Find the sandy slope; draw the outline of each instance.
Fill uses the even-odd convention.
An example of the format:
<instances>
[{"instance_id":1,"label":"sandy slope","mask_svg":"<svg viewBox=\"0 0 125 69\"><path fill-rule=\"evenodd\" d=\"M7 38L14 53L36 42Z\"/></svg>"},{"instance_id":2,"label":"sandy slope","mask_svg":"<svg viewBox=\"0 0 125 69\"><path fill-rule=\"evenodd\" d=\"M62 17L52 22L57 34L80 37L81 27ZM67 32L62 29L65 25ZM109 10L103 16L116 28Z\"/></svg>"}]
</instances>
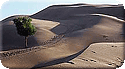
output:
<instances>
[{"instance_id":1,"label":"sandy slope","mask_svg":"<svg viewBox=\"0 0 125 69\"><path fill-rule=\"evenodd\" d=\"M15 31L16 31L14 26L12 22L8 23L10 22L3 23L3 36L4 42L9 42L3 44L7 47L4 48L9 51L0 51L1 55L0 57L3 56L2 53L10 52L9 57L1 59L2 59L2 64L7 67L12 68L28 68L43 67L47 66L56 65L53 67L61 67L59 68L68 67L86 67L84 68L91 67L96 67L94 68L103 67L117 67L122 65L124 58L124 43L118 43L120 42L124 42L123 37L124 31L123 33L124 25L125 21L112 17L101 15L93 15L89 14L85 15L86 13L81 14L82 12L79 13L80 10L86 11L85 8L87 8L91 11L96 9L89 8L93 6L77 7L77 12L76 9L70 7L72 9L73 13L71 11L71 17L69 13L70 10L69 7L57 6L56 8L51 7L41 12L31 16L31 17L36 18L43 19L54 20L52 21L33 19L32 23L34 24L37 29L37 32L30 40L29 46L33 48L8 50L7 44L10 43L9 46L11 47L10 45L19 47L23 47L21 45L23 41L23 37L18 36ZM112 7L108 12L112 13L111 10L118 10L122 13L118 15L118 17L122 17L121 15L123 12L121 7L115 6L117 7ZM63 17L63 14L59 14L56 12L52 10L58 8L60 10L57 12L64 10L65 12ZM59 37L51 38L57 35L64 35L64 37ZM51 43L47 43L43 46L43 42L47 40ZM112 14L117 16L118 12L117 11ZM60 19L55 19L59 17L54 15L58 15L62 18ZM32 45L35 44L34 41L37 41L36 45ZM68 7L69 11L65 11ZM17 52L19 51L21 52L13 54L15 53L13 52ZM54 22L57 20L59 22ZM36 46L35 48L31 46ZM105 10L104 7L103 10ZM16 41L19 40L21 41ZM106 43L101 43L104 42Z\"/></svg>"},{"instance_id":2,"label":"sandy slope","mask_svg":"<svg viewBox=\"0 0 125 69\"><path fill-rule=\"evenodd\" d=\"M104 14L113 16L123 19L124 17L123 13L124 14L123 10L124 12L124 8L123 6L113 5L104 5L106 4L102 5L98 5L86 4L76 4L72 5L72 4L70 5L58 5L50 6L43 10L38 12L39 13L36 13L30 16L30 17L38 19L53 20L55 21L64 20L67 18L71 18L73 15L80 14Z\"/></svg>"},{"instance_id":3,"label":"sandy slope","mask_svg":"<svg viewBox=\"0 0 125 69\"><path fill-rule=\"evenodd\" d=\"M67 62L59 64L46 67L43 68L102 68L100 69L104 68L107 69L107 68L109 69L121 66L123 62L124 58L123 56L124 54L123 55L124 49L124 43L94 43L96 44L92 44L83 52L85 53L83 53L77 57L72 60L70 60L67 64Z\"/></svg>"},{"instance_id":4,"label":"sandy slope","mask_svg":"<svg viewBox=\"0 0 125 69\"><path fill-rule=\"evenodd\" d=\"M4 66L15 67L26 67L30 68L36 65L35 67L39 67L41 67L45 64L40 62L48 62L46 63L50 64L52 61L54 65L62 62L67 62L71 60L79 55L91 44L97 42L95 43L102 42L119 42L124 41L123 38L123 36L119 34L122 34L122 29L124 21L121 21L114 19L102 16L95 16L95 21L97 17L98 20L99 18L99 23L94 23L97 24L92 26L89 28L85 28L88 30L82 29L75 31L74 31L67 33L65 33L65 37L60 40L60 41L55 44L51 45L46 45L51 47L42 48L41 50L34 52L35 51L28 52L30 53L19 54L15 56L12 56L7 59L3 59L2 62ZM36 38L43 38L39 36L41 34L35 34ZM39 43L43 40L36 39L38 42ZM89 18L85 18L87 19L91 18L91 16L93 17L94 15L88 15L90 16ZM47 33L49 34L53 34L50 32L45 32L45 34ZM58 63L54 63L53 61L57 61ZM93 21L91 22L94 22L94 18ZM88 27L89 25L85 26ZM123 46L122 50L124 48ZM39 62L40 64L40 66L39 66ZM118 29L113 29L116 28ZM102 62L101 60L100 63ZM91 25L93 24L89 24ZM36 26L37 28L37 25ZM60 59L61 58L63 59ZM57 60L58 58L58 61ZM14 63L11 63L12 62ZM104 64L105 66L105 63Z\"/></svg>"}]
</instances>

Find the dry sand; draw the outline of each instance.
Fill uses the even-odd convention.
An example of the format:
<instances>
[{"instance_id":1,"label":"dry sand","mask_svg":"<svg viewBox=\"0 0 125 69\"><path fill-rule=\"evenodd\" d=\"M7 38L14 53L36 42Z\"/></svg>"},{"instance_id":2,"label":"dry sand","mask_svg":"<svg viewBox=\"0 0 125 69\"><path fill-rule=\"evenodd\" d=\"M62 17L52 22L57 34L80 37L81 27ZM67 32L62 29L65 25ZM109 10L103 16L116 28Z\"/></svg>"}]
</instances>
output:
<instances>
[{"instance_id":1,"label":"dry sand","mask_svg":"<svg viewBox=\"0 0 125 69\"><path fill-rule=\"evenodd\" d=\"M67 20L69 17L69 19L73 17L72 16L79 14L85 14L83 15L90 14L103 14L117 17L121 19L125 18L124 17L124 6L112 5L107 5L103 4L105 5L100 5L86 4L76 4L72 5L58 5L50 6L41 11L37 12L39 13L34 13L36 14L29 16L36 19L51 20L56 21L63 20Z\"/></svg>"},{"instance_id":2,"label":"dry sand","mask_svg":"<svg viewBox=\"0 0 125 69\"><path fill-rule=\"evenodd\" d=\"M3 50L7 50L5 51L1 51L0 54L1 52L1 59L2 63L5 67L14 68L30 68L45 67L46 69L46 65L49 68L68 68L106 68L104 67L111 68L115 68L121 66L123 62L124 58L124 41L123 36L124 32L124 25L125 21L120 19L117 19L119 18L123 18L123 10L122 6L110 7L110 9L102 6L99 8L87 5L83 5L85 6L74 8L69 7L58 6L50 7L38 13L31 16L33 19L32 23L34 24L37 29L37 33L29 39L29 47L31 47L32 48L22 49L18 49L20 48L24 48L24 44L22 44L24 39L16 33L16 29L11 21L14 18L10 18L10 22L9 20L4 20L2 21L3 25L2 24L3 34ZM98 15L93 14L93 16L91 13L94 13L96 9L104 9L100 11L102 12L103 10L105 14L111 14L117 17L118 17L118 18L114 18L115 17L102 14ZM7 52L11 53L12 52L16 52L18 51L22 51L19 53L14 54L16 55L9 55L9 57L3 58L2 59L2 54ZM64 35L64 37L59 37L51 38L57 35ZM52 43L46 43L44 46L43 43L44 42L48 40ZM111 9L112 10L118 10L119 8L119 12L116 11L112 13ZM63 12L58 14L59 10ZM86 10L87 14L83 12ZM48 19L46 20L39 20L41 19ZM33 46L37 46L34 49ZM52 21L47 21L49 20L54 20ZM89 14L88 12L89 10L90 12ZM15 50L10 50L13 49Z\"/></svg>"},{"instance_id":3,"label":"dry sand","mask_svg":"<svg viewBox=\"0 0 125 69\"><path fill-rule=\"evenodd\" d=\"M83 52L85 53L83 53L77 57L72 60L70 60L67 64L67 62L59 64L46 67L44 68L102 68L100 69L105 68L107 69L108 67L109 69L118 67L122 65L124 59L123 57L124 53L123 55L124 49L124 43L94 43L96 44L92 44Z\"/></svg>"}]
</instances>

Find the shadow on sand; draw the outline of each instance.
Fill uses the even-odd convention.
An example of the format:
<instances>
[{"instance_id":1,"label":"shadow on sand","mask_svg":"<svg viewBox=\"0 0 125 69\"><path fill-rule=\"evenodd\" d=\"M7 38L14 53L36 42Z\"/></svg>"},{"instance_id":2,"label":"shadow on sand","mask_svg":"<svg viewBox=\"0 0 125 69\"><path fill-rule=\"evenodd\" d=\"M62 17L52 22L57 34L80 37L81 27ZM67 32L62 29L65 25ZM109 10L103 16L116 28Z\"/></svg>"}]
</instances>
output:
<instances>
[{"instance_id":1,"label":"shadow on sand","mask_svg":"<svg viewBox=\"0 0 125 69\"><path fill-rule=\"evenodd\" d=\"M15 26L11 25L3 25L2 28L2 32L3 30L2 35L2 51L16 49L21 49L25 48L25 40L24 36L21 36L17 33L16 28ZM28 47L38 46L38 44L33 36L30 36L28 39Z\"/></svg>"}]
</instances>

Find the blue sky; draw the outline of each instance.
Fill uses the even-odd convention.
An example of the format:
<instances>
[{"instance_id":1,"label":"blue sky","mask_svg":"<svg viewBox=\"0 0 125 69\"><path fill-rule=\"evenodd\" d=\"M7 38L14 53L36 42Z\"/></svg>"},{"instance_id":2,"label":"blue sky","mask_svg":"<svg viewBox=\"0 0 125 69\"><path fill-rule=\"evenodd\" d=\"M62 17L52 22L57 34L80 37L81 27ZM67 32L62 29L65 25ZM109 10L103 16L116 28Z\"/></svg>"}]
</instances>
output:
<instances>
[{"instance_id":1,"label":"blue sky","mask_svg":"<svg viewBox=\"0 0 125 69\"><path fill-rule=\"evenodd\" d=\"M99 4L120 4L120 2L116 0L95 0L97 1L93 0L9 0L5 2L4 2L1 7L0 12L0 16L1 14L0 19L1 20L10 16L15 15L30 15L35 13L51 5L56 4L65 4L80 3L87 3L92 4L90 3Z\"/></svg>"}]
</instances>

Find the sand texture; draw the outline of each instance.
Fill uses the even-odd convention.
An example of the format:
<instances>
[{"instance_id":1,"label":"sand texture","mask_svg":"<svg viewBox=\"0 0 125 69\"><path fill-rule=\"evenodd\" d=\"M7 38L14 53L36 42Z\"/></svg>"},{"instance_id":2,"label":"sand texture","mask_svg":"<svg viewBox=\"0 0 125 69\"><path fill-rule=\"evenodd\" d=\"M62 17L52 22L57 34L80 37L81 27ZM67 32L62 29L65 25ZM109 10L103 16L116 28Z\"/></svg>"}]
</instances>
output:
<instances>
[{"instance_id":1,"label":"sand texture","mask_svg":"<svg viewBox=\"0 0 125 69\"><path fill-rule=\"evenodd\" d=\"M25 48L24 43L24 37L17 34L15 24L11 21L15 18L20 16L12 16L1 21L2 29L2 45L0 53L0 58L2 63L5 67L14 68L39 68L37 69L46 68L110 68L114 69L121 66L123 64L124 58L124 25L125 21L121 19L124 19L123 10L123 6L113 5L101 5L81 4L75 4L71 5L57 5L51 6L35 14L31 15L20 15L23 16L28 16L32 18L32 24L36 27L37 31L35 35L28 38L28 44L29 48Z\"/></svg>"},{"instance_id":2,"label":"sand texture","mask_svg":"<svg viewBox=\"0 0 125 69\"><path fill-rule=\"evenodd\" d=\"M82 54L72 60L69 61L64 63L59 64L46 67L43 68L99 68L103 69L103 68L107 69L108 68L110 69L118 67L122 65L124 59L123 57L124 53L123 55L124 49L124 43L94 43L96 44L91 44ZM100 51L101 49L101 53ZM40 67L39 69L41 69ZM47 66L47 63L46 64Z\"/></svg>"}]
</instances>

